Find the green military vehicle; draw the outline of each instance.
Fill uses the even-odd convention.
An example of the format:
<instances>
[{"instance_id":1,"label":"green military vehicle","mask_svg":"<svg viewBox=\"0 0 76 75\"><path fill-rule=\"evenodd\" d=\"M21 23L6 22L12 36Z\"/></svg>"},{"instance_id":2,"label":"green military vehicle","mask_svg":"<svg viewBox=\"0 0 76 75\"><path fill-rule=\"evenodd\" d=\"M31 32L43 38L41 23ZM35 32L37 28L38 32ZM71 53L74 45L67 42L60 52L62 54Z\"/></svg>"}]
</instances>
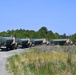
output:
<instances>
[{"instance_id":1,"label":"green military vehicle","mask_svg":"<svg viewBox=\"0 0 76 75\"><path fill-rule=\"evenodd\" d=\"M11 37L4 37L0 36L0 49L3 50L7 50L5 51L14 49L14 45L12 44L13 40L13 38Z\"/></svg>"},{"instance_id":2,"label":"green military vehicle","mask_svg":"<svg viewBox=\"0 0 76 75\"><path fill-rule=\"evenodd\" d=\"M51 45L67 45L65 44L69 43L69 39L51 39L50 42Z\"/></svg>"},{"instance_id":3,"label":"green military vehicle","mask_svg":"<svg viewBox=\"0 0 76 75\"><path fill-rule=\"evenodd\" d=\"M26 38L18 38L16 42L17 42L17 47L20 48L28 48L30 45L30 39Z\"/></svg>"},{"instance_id":4,"label":"green military vehicle","mask_svg":"<svg viewBox=\"0 0 76 75\"><path fill-rule=\"evenodd\" d=\"M40 38L37 39L36 37L35 39L31 39L32 44L33 46L38 45L48 44L48 41L46 39Z\"/></svg>"}]
</instances>

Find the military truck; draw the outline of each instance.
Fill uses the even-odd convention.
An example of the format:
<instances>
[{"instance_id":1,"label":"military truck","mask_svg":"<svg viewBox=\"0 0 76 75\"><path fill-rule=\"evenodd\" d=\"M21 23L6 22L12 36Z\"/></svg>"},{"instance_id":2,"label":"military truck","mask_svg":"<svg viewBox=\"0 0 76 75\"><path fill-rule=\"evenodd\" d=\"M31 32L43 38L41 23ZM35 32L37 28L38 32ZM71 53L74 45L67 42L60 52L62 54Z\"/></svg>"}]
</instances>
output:
<instances>
[{"instance_id":1,"label":"military truck","mask_svg":"<svg viewBox=\"0 0 76 75\"><path fill-rule=\"evenodd\" d=\"M12 44L13 40L13 38L11 37L4 37L0 36L0 49L3 50L7 50L5 51L14 49L14 45Z\"/></svg>"},{"instance_id":2,"label":"military truck","mask_svg":"<svg viewBox=\"0 0 76 75\"><path fill-rule=\"evenodd\" d=\"M26 48L30 47L30 39L28 38L18 38L16 42L17 42L17 48Z\"/></svg>"},{"instance_id":3,"label":"military truck","mask_svg":"<svg viewBox=\"0 0 76 75\"><path fill-rule=\"evenodd\" d=\"M50 41L50 45L69 45L73 42L69 39L51 39Z\"/></svg>"},{"instance_id":4,"label":"military truck","mask_svg":"<svg viewBox=\"0 0 76 75\"><path fill-rule=\"evenodd\" d=\"M49 43L45 40L47 39L39 38L37 39L36 37L35 39L31 39L32 44L33 46L38 45L47 44Z\"/></svg>"}]
</instances>

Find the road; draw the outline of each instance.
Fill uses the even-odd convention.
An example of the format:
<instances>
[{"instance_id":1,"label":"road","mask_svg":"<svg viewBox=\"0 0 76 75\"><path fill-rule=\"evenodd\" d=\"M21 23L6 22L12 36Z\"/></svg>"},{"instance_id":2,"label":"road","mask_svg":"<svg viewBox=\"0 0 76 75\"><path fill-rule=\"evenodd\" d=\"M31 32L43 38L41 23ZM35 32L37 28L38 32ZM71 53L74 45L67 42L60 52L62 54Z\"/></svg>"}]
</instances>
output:
<instances>
[{"instance_id":1,"label":"road","mask_svg":"<svg viewBox=\"0 0 76 75\"><path fill-rule=\"evenodd\" d=\"M0 75L12 75L14 74L10 73L6 70L6 66L5 66L7 62L7 58L15 54L15 51L17 53L24 52L28 52L29 50L29 48L25 49L19 49L8 51L6 51L2 52L4 51L0 52Z\"/></svg>"}]
</instances>

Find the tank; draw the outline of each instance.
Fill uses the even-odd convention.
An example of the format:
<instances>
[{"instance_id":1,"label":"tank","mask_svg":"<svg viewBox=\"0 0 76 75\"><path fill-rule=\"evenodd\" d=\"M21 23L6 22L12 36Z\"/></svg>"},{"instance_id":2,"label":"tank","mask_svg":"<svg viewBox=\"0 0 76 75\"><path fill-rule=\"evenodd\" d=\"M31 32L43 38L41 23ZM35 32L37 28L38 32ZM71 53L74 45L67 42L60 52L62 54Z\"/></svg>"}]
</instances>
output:
<instances>
[{"instance_id":1,"label":"tank","mask_svg":"<svg viewBox=\"0 0 76 75\"><path fill-rule=\"evenodd\" d=\"M11 43L12 45L13 39L10 37L2 37L1 35L0 40L0 47L1 49L6 48L6 50L10 49L11 47Z\"/></svg>"},{"instance_id":2,"label":"tank","mask_svg":"<svg viewBox=\"0 0 76 75\"><path fill-rule=\"evenodd\" d=\"M30 39L24 38L18 38L17 41L17 46L20 48L25 48L29 47L30 43Z\"/></svg>"}]
</instances>

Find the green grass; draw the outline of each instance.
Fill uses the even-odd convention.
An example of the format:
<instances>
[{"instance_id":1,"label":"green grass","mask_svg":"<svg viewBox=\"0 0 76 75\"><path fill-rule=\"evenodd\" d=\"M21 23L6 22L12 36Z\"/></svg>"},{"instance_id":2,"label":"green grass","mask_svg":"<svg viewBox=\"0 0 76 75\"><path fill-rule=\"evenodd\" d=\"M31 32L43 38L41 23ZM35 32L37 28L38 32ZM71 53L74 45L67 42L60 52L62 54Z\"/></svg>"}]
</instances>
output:
<instances>
[{"instance_id":1,"label":"green grass","mask_svg":"<svg viewBox=\"0 0 76 75\"><path fill-rule=\"evenodd\" d=\"M75 45L74 47L68 47L54 46L54 48L53 46L51 50L50 48L48 52L48 50L44 51L43 51L42 47L41 49L39 48L33 48L29 49L32 51L25 53L15 54L15 55L9 58L8 59L9 64L7 64L9 69L15 74L13 75L76 75L76 49Z\"/></svg>"}]
</instances>

